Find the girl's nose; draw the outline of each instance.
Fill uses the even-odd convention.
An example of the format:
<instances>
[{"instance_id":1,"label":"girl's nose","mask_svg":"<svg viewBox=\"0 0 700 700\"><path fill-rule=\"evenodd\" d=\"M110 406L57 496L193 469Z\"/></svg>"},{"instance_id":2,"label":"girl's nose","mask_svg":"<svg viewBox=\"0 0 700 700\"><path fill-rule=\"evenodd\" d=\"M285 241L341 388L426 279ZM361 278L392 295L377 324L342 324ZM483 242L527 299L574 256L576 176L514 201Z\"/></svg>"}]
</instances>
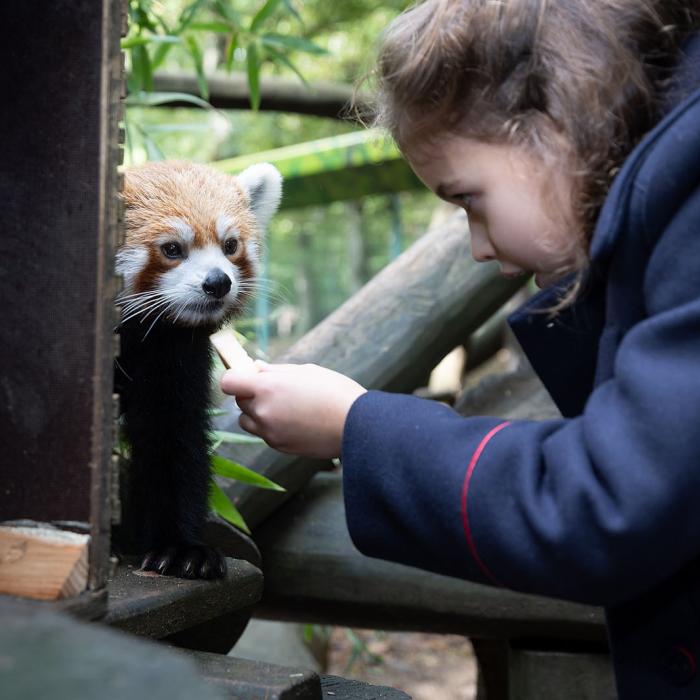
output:
<instances>
[{"instance_id":1,"label":"girl's nose","mask_svg":"<svg viewBox=\"0 0 700 700\"><path fill-rule=\"evenodd\" d=\"M491 261L495 259L495 252L488 238L483 231L481 231L476 227L471 227L471 251L473 259L479 263Z\"/></svg>"}]
</instances>

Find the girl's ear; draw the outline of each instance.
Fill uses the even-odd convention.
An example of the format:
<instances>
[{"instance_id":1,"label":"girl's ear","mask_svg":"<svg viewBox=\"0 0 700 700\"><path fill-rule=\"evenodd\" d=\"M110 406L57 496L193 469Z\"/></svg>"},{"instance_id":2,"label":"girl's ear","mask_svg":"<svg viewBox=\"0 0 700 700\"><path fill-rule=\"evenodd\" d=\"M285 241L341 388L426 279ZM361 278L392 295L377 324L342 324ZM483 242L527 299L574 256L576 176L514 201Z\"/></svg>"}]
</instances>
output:
<instances>
[{"instance_id":1,"label":"girl's ear","mask_svg":"<svg viewBox=\"0 0 700 700\"><path fill-rule=\"evenodd\" d=\"M251 166L236 176L238 181L248 195L250 207L261 230L265 229L270 219L278 209L282 191L282 176L274 166L268 163L262 163Z\"/></svg>"}]
</instances>

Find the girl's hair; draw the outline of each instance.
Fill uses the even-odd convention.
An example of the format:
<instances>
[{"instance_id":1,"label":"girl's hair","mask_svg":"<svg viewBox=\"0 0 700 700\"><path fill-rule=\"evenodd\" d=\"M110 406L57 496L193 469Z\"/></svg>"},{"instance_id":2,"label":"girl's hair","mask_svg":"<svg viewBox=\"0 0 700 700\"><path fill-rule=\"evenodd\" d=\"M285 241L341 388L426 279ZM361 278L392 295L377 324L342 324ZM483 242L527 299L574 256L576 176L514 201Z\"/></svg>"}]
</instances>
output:
<instances>
[{"instance_id":1,"label":"girl's hair","mask_svg":"<svg viewBox=\"0 0 700 700\"><path fill-rule=\"evenodd\" d=\"M400 15L385 31L376 70L377 104L373 106L376 124L388 129L402 149L446 132L498 143L509 143L529 147L535 156L557 158L564 142L568 145L567 164L574 171L573 212L581 227L581 249L587 250L593 227L611 180L627 154L660 117L663 96L679 56L682 43L700 24L698 0L425 0Z\"/></svg>"}]
</instances>

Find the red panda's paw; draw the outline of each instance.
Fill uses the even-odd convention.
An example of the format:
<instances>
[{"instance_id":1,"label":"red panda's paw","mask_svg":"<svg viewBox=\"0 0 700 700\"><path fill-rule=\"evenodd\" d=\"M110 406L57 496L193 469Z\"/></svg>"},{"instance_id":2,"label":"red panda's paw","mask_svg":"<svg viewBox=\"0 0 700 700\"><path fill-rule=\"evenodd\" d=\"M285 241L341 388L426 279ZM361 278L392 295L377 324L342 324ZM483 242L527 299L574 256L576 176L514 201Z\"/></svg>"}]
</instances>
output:
<instances>
[{"instance_id":1,"label":"red panda's paw","mask_svg":"<svg viewBox=\"0 0 700 700\"><path fill-rule=\"evenodd\" d=\"M179 544L150 551L144 558L140 568L146 571L153 571L163 575L191 579L211 579L224 577L227 569L225 559L219 551L211 547L201 544Z\"/></svg>"}]
</instances>

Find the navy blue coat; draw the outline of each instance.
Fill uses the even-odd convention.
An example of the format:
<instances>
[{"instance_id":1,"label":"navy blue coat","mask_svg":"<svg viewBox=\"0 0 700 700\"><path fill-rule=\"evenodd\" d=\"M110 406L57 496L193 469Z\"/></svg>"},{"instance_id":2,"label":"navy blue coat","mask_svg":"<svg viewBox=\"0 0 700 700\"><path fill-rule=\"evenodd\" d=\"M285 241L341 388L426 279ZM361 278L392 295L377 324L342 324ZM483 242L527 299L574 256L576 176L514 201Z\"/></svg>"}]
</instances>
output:
<instances>
[{"instance_id":1,"label":"navy blue coat","mask_svg":"<svg viewBox=\"0 0 700 700\"><path fill-rule=\"evenodd\" d=\"M356 400L346 422L343 445L344 485L348 524L353 541L363 553L470 580L605 606L619 695L624 700L700 698L700 430L700 90L684 95L630 155L615 180L600 215L592 243L589 287L577 302L554 320L532 310L552 307L557 290L543 290L510 319L514 332L565 418L551 421L510 421L489 417L463 418L445 406L411 397L371 391ZM693 41L689 54L700 54L700 41Z\"/></svg>"}]
</instances>

